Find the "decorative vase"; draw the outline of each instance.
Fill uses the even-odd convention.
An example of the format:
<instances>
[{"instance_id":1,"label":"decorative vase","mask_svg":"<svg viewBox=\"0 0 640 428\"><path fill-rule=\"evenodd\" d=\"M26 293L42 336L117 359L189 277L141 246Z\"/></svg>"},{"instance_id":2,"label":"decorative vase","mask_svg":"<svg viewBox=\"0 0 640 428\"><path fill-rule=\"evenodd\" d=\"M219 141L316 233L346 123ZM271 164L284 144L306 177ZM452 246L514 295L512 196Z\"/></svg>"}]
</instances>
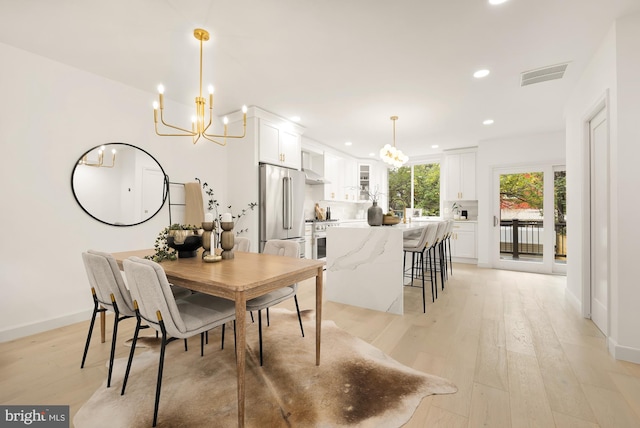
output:
<instances>
[{"instance_id":1,"label":"decorative vase","mask_svg":"<svg viewBox=\"0 0 640 428\"><path fill-rule=\"evenodd\" d=\"M226 222L222 221L220 224L223 231L221 234L221 246L223 250L221 255L223 260L228 259L233 259L234 257L233 249L234 245L234 235L233 230L234 226L234 222Z\"/></svg>"},{"instance_id":2,"label":"decorative vase","mask_svg":"<svg viewBox=\"0 0 640 428\"><path fill-rule=\"evenodd\" d=\"M201 227L205 230L202 235L202 246L204 250L202 254L203 258L208 255L212 254L212 248L215 248L214 235L212 231L214 230L215 226L214 222L203 222Z\"/></svg>"},{"instance_id":3,"label":"decorative vase","mask_svg":"<svg viewBox=\"0 0 640 428\"><path fill-rule=\"evenodd\" d=\"M383 221L383 210L377 205L377 201L374 201L371 207L368 208L367 215L367 221L370 226L381 226Z\"/></svg>"}]
</instances>

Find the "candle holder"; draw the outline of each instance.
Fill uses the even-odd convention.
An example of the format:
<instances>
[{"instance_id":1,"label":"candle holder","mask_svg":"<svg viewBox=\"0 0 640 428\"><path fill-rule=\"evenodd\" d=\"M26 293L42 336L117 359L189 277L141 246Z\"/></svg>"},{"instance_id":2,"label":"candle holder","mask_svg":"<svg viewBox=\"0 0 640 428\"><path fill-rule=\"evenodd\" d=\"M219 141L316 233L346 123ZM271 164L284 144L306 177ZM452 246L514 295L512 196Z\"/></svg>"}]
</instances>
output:
<instances>
[{"instance_id":1,"label":"candle holder","mask_svg":"<svg viewBox=\"0 0 640 428\"><path fill-rule=\"evenodd\" d=\"M223 231L221 234L221 246L223 250L221 255L223 260L228 259L233 259L234 257L233 249L234 245L234 235L233 230L234 226L234 222L221 222L220 224Z\"/></svg>"},{"instance_id":2,"label":"candle holder","mask_svg":"<svg viewBox=\"0 0 640 428\"><path fill-rule=\"evenodd\" d=\"M215 222L203 222L201 227L205 230L202 235L202 246L204 249L202 256L203 258L208 255L213 254L213 248L215 248L214 236L213 231L215 227Z\"/></svg>"}]
</instances>

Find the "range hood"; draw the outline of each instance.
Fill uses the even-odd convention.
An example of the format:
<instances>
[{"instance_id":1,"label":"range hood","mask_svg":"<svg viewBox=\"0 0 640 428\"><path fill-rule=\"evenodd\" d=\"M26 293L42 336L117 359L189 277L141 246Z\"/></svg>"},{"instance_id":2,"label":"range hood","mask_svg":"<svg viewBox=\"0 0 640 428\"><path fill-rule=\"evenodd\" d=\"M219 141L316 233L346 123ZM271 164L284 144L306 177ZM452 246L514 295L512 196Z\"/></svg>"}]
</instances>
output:
<instances>
[{"instance_id":1,"label":"range hood","mask_svg":"<svg viewBox=\"0 0 640 428\"><path fill-rule=\"evenodd\" d=\"M326 180L319 174L311 169L303 168L303 172L305 173L305 183L313 185L326 184L330 183L330 182Z\"/></svg>"}]
</instances>

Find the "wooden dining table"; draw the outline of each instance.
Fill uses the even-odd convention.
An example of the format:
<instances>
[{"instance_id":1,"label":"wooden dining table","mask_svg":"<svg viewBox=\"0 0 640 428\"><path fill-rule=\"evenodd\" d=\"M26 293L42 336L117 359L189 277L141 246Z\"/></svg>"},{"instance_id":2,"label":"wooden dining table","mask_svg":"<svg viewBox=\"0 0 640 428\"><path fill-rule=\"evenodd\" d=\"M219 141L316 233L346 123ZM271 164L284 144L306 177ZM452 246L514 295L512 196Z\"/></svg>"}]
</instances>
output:
<instances>
[{"instance_id":1,"label":"wooden dining table","mask_svg":"<svg viewBox=\"0 0 640 428\"><path fill-rule=\"evenodd\" d=\"M309 278L315 277L316 293L316 306L315 310L316 326L316 365L320 365L323 276L323 261L287 257L259 253L235 252L233 259L227 259L214 263L205 263L200 256L189 258L179 258L173 261L164 261L160 263L164 270L170 283L203 293L235 301L236 321L236 339L238 426L244 428L245 402L246 314L246 304L248 300ZM155 252L151 249L115 253L113 254L122 270L122 261L133 256L142 258Z\"/></svg>"}]
</instances>

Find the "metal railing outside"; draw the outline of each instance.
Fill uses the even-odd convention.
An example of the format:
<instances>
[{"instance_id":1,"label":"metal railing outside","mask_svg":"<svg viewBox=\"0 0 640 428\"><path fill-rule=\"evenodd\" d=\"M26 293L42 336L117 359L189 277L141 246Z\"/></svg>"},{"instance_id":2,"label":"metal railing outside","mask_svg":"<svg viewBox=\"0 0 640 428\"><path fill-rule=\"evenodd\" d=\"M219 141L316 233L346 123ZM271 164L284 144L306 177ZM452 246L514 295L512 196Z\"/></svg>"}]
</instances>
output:
<instances>
[{"instance_id":1,"label":"metal railing outside","mask_svg":"<svg viewBox=\"0 0 640 428\"><path fill-rule=\"evenodd\" d=\"M543 256L543 244L542 240L543 220L527 220L511 219L511 220L500 220L500 254L509 254L514 259L519 259L520 255L533 256ZM555 225L555 259L566 258L566 222L557 222Z\"/></svg>"}]
</instances>

